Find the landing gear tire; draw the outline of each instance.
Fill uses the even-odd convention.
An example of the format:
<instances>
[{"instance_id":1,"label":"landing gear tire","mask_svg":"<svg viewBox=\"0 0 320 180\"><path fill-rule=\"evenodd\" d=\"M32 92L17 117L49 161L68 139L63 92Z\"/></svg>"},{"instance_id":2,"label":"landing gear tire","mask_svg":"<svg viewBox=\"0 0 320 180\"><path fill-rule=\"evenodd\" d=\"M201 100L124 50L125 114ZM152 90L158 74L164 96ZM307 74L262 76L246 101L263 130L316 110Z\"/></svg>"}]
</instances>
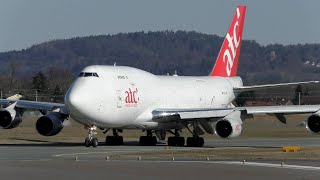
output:
<instances>
[{"instance_id":1,"label":"landing gear tire","mask_svg":"<svg viewBox=\"0 0 320 180\"><path fill-rule=\"evenodd\" d=\"M142 146L155 146L157 142L156 136L141 136L139 140L139 144Z\"/></svg>"},{"instance_id":2,"label":"landing gear tire","mask_svg":"<svg viewBox=\"0 0 320 180\"><path fill-rule=\"evenodd\" d=\"M96 138L92 138L91 143L93 147L97 147L98 145L98 139Z\"/></svg>"},{"instance_id":3,"label":"landing gear tire","mask_svg":"<svg viewBox=\"0 0 320 180\"><path fill-rule=\"evenodd\" d=\"M187 146L190 147L203 147L204 143L204 139L201 137L188 137L187 140Z\"/></svg>"},{"instance_id":4,"label":"landing gear tire","mask_svg":"<svg viewBox=\"0 0 320 180\"><path fill-rule=\"evenodd\" d=\"M88 136L85 140L85 145L86 147L90 147L92 144L92 147L97 147L98 145L98 139L96 138L92 138L91 141L89 137Z\"/></svg>"},{"instance_id":5,"label":"landing gear tire","mask_svg":"<svg viewBox=\"0 0 320 180\"><path fill-rule=\"evenodd\" d=\"M168 146L180 146L180 147L184 146L185 142L185 138L183 137L169 137L168 140Z\"/></svg>"},{"instance_id":6,"label":"landing gear tire","mask_svg":"<svg viewBox=\"0 0 320 180\"><path fill-rule=\"evenodd\" d=\"M87 137L85 140L85 145L86 147L90 147L91 143L89 138Z\"/></svg>"},{"instance_id":7,"label":"landing gear tire","mask_svg":"<svg viewBox=\"0 0 320 180\"><path fill-rule=\"evenodd\" d=\"M106 139L106 145L123 145L123 137L121 136L107 136Z\"/></svg>"}]
</instances>

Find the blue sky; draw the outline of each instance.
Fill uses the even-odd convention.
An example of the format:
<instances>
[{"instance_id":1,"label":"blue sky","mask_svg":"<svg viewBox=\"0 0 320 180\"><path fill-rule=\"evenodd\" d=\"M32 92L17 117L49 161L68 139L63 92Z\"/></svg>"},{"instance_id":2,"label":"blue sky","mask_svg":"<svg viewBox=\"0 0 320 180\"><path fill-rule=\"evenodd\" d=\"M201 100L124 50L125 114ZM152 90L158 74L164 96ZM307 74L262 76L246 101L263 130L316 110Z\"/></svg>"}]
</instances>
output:
<instances>
[{"instance_id":1,"label":"blue sky","mask_svg":"<svg viewBox=\"0 0 320 180\"><path fill-rule=\"evenodd\" d=\"M0 52L12 50L18 50L27 48L34 44L55 39L63 39L81 36L108 34L114 34L122 32L148 31L171 30L179 30L196 31L208 34L216 34L224 37L234 12L237 4L243 4L247 5L247 10L244 31L244 39L255 40L263 45L274 43L288 44L307 43L320 43L320 25L319 21L320 13L318 9L320 6L320 1L316 0L307 0L303 1L293 0L270 0L266 1L260 0L241 0L237 1L233 0L160 0L58 0L0 0Z\"/></svg>"}]
</instances>

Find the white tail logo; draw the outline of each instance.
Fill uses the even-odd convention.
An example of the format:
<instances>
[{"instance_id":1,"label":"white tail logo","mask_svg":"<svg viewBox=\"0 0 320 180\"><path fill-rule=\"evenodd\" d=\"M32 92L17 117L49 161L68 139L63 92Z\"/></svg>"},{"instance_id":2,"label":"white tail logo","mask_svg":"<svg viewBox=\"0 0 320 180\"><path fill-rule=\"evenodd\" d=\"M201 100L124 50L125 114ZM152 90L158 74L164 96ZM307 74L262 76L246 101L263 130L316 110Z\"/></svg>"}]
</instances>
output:
<instances>
[{"instance_id":1,"label":"white tail logo","mask_svg":"<svg viewBox=\"0 0 320 180\"><path fill-rule=\"evenodd\" d=\"M235 57L236 57L237 49L241 41L241 35L238 37L237 38L239 22L238 21L240 16L240 12L238 7L237 10L237 20L234 25L233 30L233 36L230 36L229 32L227 33L226 38L228 42L228 47L230 48L226 48L223 55L223 62L226 63L226 71L228 76L232 75L231 74L231 71L233 66ZM227 57L227 63L226 61L225 57L226 59ZM230 52L231 49L231 54Z\"/></svg>"}]
</instances>

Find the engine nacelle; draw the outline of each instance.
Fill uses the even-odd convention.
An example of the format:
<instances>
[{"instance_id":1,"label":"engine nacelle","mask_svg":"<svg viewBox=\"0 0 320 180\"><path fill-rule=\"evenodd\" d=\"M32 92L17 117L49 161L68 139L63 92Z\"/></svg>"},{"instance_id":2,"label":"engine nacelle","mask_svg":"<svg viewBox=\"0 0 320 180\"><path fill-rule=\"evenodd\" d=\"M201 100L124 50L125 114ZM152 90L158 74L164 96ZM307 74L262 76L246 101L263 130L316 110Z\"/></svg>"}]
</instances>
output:
<instances>
[{"instance_id":1,"label":"engine nacelle","mask_svg":"<svg viewBox=\"0 0 320 180\"><path fill-rule=\"evenodd\" d=\"M306 122L306 128L311 132L315 133L319 133L320 131L320 115L316 114L314 114L309 117L308 118Z\"/></svg>"},{"instance_id":2,"label":"engine nacelle","mask_svg":"<svg viewBox=\"0 0 320 180\"><path fill-rule=\"evenodd\" d=\"M216 135L222 138L232 138L237 137L241 134L242 130L242 125L241 120L239 121L233 120L223 119L216 122L215 128L214 130Z\"/></svg>"},{"instance_id":3,"label":"engine nacelle","mask_svg":"<svg viewBox=\"0 0 320 180\"><path fill-rule=\"evenodd\" d=\"M40 134L44 136L53 136L58 134L63 128L63 122L65 118L61 113L55 112L51 112L50 114L43 116L38 119L36 123L36 129L38 132Z\"/></svg>"},{"instance_id":4,"label":"engine nacelle","mask_svg":"<svg viewBox=\"0 0 320 180\"><path fill-rule=\"evenodd\" d=\"M17 127L22 121L21 115L22 117L22 115L15 110L10 108L8 108L0 110L0 126L5 129L11 129Z\"/></svg>"}]
</instances>

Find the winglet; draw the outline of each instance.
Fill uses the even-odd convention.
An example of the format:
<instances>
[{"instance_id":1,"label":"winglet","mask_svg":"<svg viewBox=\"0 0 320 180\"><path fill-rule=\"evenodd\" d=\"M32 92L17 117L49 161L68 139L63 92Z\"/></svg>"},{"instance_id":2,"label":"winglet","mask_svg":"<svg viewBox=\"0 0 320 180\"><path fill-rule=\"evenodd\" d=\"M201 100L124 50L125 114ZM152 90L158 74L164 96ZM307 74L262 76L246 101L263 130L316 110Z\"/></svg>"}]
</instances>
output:
<instances>
[{"instance_id":1,"label":"winglet","mask_svg":"<svg viewBox=\"0 0 320 180\"><path fill-rule=\"evenodd\" d=\"M238 63L239 58L242 39L242 35L243 29L246 10L246 6L237 6L236 12L231 23L227 34L224 40L218 56L214 67L210 75L210 76L214 76L231 77L236 76L237 73Z\"/></svg>"}]
</instances>

